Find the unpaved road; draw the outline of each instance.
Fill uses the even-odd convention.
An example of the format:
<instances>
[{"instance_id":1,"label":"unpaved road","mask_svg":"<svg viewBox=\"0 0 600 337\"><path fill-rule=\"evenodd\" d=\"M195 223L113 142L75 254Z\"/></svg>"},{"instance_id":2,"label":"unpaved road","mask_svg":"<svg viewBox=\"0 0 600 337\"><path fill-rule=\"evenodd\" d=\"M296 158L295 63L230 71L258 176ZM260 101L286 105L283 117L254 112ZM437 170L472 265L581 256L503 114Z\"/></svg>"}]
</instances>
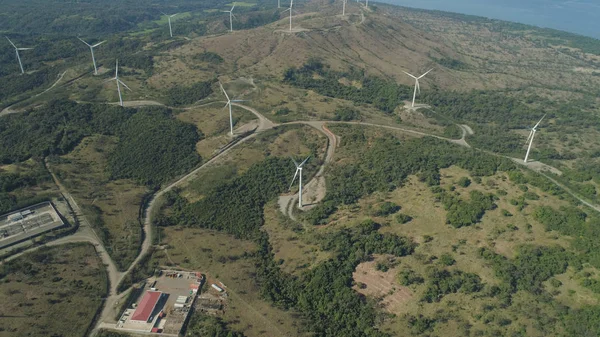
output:
<instances>
[{"instance_id":1,"label":"unpaved road","mask_svg":"<svg viewBox=\"0 0 600 337\"><path fill-rule=\"evenodd\" d=\"M106 322L114 321L116 305L126 293L116 294L116 288L123 279L141 260L151 247L152 237L151 225L152 221L152 214L158 200L167 192L192 178L201 170L214 163L234 148L252 138L259 133L276 127L280 125L303 124L313 127L328 136L328 147L325 161L313 179L306 186L305 193L308 199L313 195L314 203L318 203L326 194L323 174L326 165L332 161L337 145L337 137L324 124L329 123L361 125L399 131L420 136L429 136L466 147L470 147L465 138L466 134L472 134L472 130L467 125L459 125L463 131L463 136L460 140L451 139L406 128L362 122L314 121L299 121L281 124L274 123L252 108L238 103L233 104L254 114L258 119L258 126L254 133L248 135L227 147L221 152L191 172L157 192L148 204L145 211L144 228L144 237L139 254L126 272L119 272L79 207L73 198L52 173L52 175L61 192L70 203L80 223L80 229L73 235L56 240L46 245L58 245L70 242L91 242L96 248L98 254L106 266L110 284L110 292L96 326L91 335L95 335L100 327L107 327ZM289 216L293 218L291 210L297 200L297 196L288 196L280 198L280 204ZM581 198L564 186L541 172L551 181L568 192L582 203L600 212L600 207L592 204ZM126 103L126 106L163 105L154 101L131 101ZM12 259L33 249L30 249L11 257ZM226 102L216 101L202 105ZM530 169L535 170L534 166L524 165Z\"/></svg>"},{"instance_id":2,"label":"unpaved road","mask_svg":"<svg viewBox=\"0 0 600 337\"><path fill-rule=\"evenodd\" d=\"M325 166L332 162L338 144L336 135L331 132L325 125L328 122L320 121L301 121L297 122L284 123L285 125L298 124L302 124L310 126L314 128L325 135L328 139L326 154L323 164L313 178L308 183L304 185L303 192L303 200L306 200L306 205L301 209L307 210L313 207L321 201L325 197L326 191L326 183L324 175ZM298 194L292 195L281 195L278 200L278 202L281 212L285 215L289 216L292 220L296 221L293 211L298 199Z\"/></svg>"}]
</instances>

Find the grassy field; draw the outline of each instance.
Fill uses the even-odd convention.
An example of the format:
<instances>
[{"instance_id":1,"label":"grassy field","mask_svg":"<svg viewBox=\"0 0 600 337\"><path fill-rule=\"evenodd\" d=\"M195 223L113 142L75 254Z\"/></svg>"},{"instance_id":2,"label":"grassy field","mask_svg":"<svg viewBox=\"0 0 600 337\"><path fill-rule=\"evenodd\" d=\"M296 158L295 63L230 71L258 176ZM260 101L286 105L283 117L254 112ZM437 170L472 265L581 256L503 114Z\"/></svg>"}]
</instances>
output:
<instances>
[{"instance_id":1,"label":"grassy field","mask_svg":"<svg viewBox=\"0 0 600 337\"><path fill-rule=\"evenodd\" d=\"M97 232L102 233L107 250L111 255L120 269L126 269L136 256L141 243L141 227L138 220L138 215L143 195L147 192L146 188L128 180L111 180L106 168L107 164L107 157L117 144L117 138L105 136L93 136L85 139L70 153L57 159L51 166L61 181L82 207L89 221L97 228Z\"/></svg>"},{"instance_id":2,"label":"grassy field","mask_svg":"<svg viewBox=\"0 0 600 337\"><path fill-rule=\"evenodd\" d=\"M91 244L71 244L70 245L39 249L2 265L0 293L2 324L0 324L0 336L22 337L27 336L83 336L90 325L107 291L107 280L103 266Z\"/></svg>"},{"instance_id":3,"label":"grassy field","mask_svg":"<svg viewBox=\"0 0 600 337\"><path fill-rule=\"evenodd\" d=\"M512 306L501 309L495 299L480 297L459 293L446 295L440 303L426 303L419 301L425 290L425 284L403 287L396 277L401 270L409 270L418 275L425 275L430 267L437 264L436 259L445 254L450 254L456 262L449 269L478 274L487 285L498 285L499 281L494 271L477 253L478 247L486 247L509 258L514 258L517 247L523 244L550 246L559 245L569 250L570 238L545 231L542 225L536 222L531 214L537 206L546 205L557 207L568 203L528 185L528 191L539 195L539 200L527 200L528 205L521 211L508 201L524 194L521 187L513 183L502 173L489 177L484 177L480 183L473 182L466 188L458 186L457 181L462 177L470 177L467 171L454 167L442 170L441 186L446 189L453 185L461 197L468 200L469 191L476 190L488 193L508 192L497 201L498 208L486 213L478 225L456 229L445 223L446 212L429 187L414 177L410 177L403 187L387 193L376 193L362 199L355 205L343 208L335 214L329 224L321 227L319 231L335 231L348 226L355 226L363 220L370 218L383 225L381 232L408 236L420 244L413 255L398 259L387 272L377 270L375 261L389 264L385 257L376 257L374 261L361 264L355 274L355 281L365 284L365 289L355 288L370 297L378 299L382 309L394 314L383 322L382 328L394 335L411 335L407 317L422 315L426 317L448 317L447 323L437 323L431 336L460 336L465 334L464 324L472 325L472 330L486 330L486 321L476 314L484 308L496 317L509 317L514 324L510 326L527 326L528 336L544 336L538 328L539 321L519 315L521 305L532 300L531 293L518 292ZM566 273L555 276L562 284L557 289L546 282L546 288L559 303L573 308L598 304L599 297L580 284L581 275L586 272L569 268ZM400 213L408 215L413 219L405 224L399 224L394 215L383 217L374 216L374 210L384 202L392 202L401 206ZM591 267L588 273L597 274L597 270ZM549 310L545 303L539 310ZM510 212L511 216L504 215L503 210Z\"/></svg>"},{"instance_id":4,"label":"grassy field","mask_svg":"<svg viewBox=\"0 0 600 337\"><path fill-rule=\"evenodd\" d=\"M253 242L239 240L225 234L209 230L181 228L168 228L163 231L160 242L169 246L165 252L163 263L201 272L206 274L207 278L224 283L229 294L229 298L223 319L229 324L232 329L243 332L247 337L270 336L305 336L299 331L302 324L301 320L293 312L281 310L262 300L254 275L254 262L251 256L256 247Z\"/></svg>"},{"instance_id":5,"label":"grassy field","mask_svg":"<svg viewBox=\"0 0 600 337\"><path fill-rule=\"evenodd\" d=\"M228 179L247 170L250 166L263 160L266 156L295 157L306 156L312 152L319 160L309 162L307 166L308 172L313 172L325 156L326 146L326 137L313 128L308 126L293 125L270 130L260 134L229 152L216 163L199 172L197 176L182 186L182 195L192 201L201 198L203 194L221 179ZM294 173L290 172L290 182Z\"/></svg>"},{"instance_id":6,"label":"grassy field","mask_svg":"<svg viewBox=\"0 0 600 337\"><path fill-rule=\"evenodd\" d=\"M265 208L264 216L265 222L262 228L268 233L270 242L273 248L274 255L275 260L280 262L280 268L287 273L295 275L299 275L331 257L330 252L324 252L320 250L313 235L313 231L309 228L305 228L286 217L280 212L279 207L276 202L271 202Z\"/></svg>"},{"instance_id":7,"label":"grassy field","mask_svg":"<svg viewBox=\"0 0 600 337\"><path fill-rule=\"evenodd\" d=\"M229 134L230 130L228 109L223 109L223 105L218 102L207 106L197 107L187 110L176 115L176 118L187 123L194 124L206 137L198 142L196 148L199 155L206 160L210 158L219 149L229 143L232 139ZM244 109L233 106L232 113L234 125L234 133L238 133L242 130L256 128L256 116Z\"/></svg>"}]
</instances>

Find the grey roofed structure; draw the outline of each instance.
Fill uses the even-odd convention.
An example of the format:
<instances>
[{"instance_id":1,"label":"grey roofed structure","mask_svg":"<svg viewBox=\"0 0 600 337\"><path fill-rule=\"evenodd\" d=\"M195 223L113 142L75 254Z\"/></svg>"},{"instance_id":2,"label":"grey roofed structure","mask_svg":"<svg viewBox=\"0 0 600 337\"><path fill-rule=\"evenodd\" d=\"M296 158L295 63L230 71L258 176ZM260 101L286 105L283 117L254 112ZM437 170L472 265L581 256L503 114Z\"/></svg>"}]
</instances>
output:
<instances>
[{"instance_id":1,"label":"grey roofed structure","mask_svg":"<svg viewBox=\"0 0 600 337\"><path fill-rule=\"evenodd\" d=\"M65 224L56 210L50 202L44 202L0 216L0 249L10 246L31 238L35 237L44 233L64 226Z\"/></svg>"}]
</instances>

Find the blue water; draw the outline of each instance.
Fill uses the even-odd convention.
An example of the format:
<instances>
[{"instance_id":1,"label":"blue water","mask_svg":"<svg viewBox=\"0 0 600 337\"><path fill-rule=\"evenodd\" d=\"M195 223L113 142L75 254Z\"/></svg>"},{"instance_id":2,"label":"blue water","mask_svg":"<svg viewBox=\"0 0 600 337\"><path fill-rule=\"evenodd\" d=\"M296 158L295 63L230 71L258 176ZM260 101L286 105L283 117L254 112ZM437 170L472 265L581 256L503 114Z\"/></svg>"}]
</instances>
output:
<instances>
[{"instance_id":1,"label":"blue water","mask_svg":"<svg viewBox=\"0 0 600 337\"><path fill-rule=\"evenodd\" d=\"M600 40L600 0L471 0L376 0L383 2L409 7L439 10L481 16L508 21L523 23L547 28L551 28L593 37Z\"/></svg>"}]
</instances>

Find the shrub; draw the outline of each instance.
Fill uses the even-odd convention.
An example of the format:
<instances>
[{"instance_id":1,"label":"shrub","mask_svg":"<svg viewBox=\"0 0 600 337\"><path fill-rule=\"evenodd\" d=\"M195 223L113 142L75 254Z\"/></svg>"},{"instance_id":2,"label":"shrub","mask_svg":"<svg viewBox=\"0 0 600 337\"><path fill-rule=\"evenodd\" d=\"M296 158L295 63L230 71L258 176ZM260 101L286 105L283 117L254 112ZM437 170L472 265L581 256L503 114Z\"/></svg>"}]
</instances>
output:
<instances>
[{"instance_id":1,"label":"shrub","mask_svg":"<svg viewBox=\"0 0 600 337\"><path fill-rule=\"evenodd\" d=\"M382 204L381 204L379 208L374 214L375 216L379 216L381 217L396 213L402 208L398 205L394 203L390 202L386 202Z\"/></svg>"},{"instance_id":2,"label":"shrub","mask_svg":"<svg viewBox=\"0 0 600 337\"><path fill-rule=\"evenodd\" d=\"M357 110L352 108L346 107L342 107L344 108L337 109L334 113L334 120L337 121L345 121L360 120L360 112Z\"/></svg>"},{"instance_id":3,"label":"shrub","mask_svg":"<svg viewBox=\"0 0 600 337\"><path fill-rule=\"evenodd\" d=\"M446 266L450 266L454 265L456 261L455 260L450 254L446 253L443 253L439 259L439 263L442 265Z\"/></svg>"},{"instance_id":4,"label":"shrub","mask_svg":"<svg viewBox=\"0 0 600 337\"><path fill-rule=\"evenodd\" d=\"M467 177L462 177L457 181L458 185L464 188L468 187L471 183L471 180Z\"/></svg>"},{"instance_id":5,"label":"shrub","mask_svg":"<svg viewBox=\"0 0 600 337\"><path fill-rule=\"evenodd\" d=\"M397 214L396 217L396 221L400 224L404 224L410 222L412 219L413 218L405 214Z\"/></svg>"}]
</instances>

